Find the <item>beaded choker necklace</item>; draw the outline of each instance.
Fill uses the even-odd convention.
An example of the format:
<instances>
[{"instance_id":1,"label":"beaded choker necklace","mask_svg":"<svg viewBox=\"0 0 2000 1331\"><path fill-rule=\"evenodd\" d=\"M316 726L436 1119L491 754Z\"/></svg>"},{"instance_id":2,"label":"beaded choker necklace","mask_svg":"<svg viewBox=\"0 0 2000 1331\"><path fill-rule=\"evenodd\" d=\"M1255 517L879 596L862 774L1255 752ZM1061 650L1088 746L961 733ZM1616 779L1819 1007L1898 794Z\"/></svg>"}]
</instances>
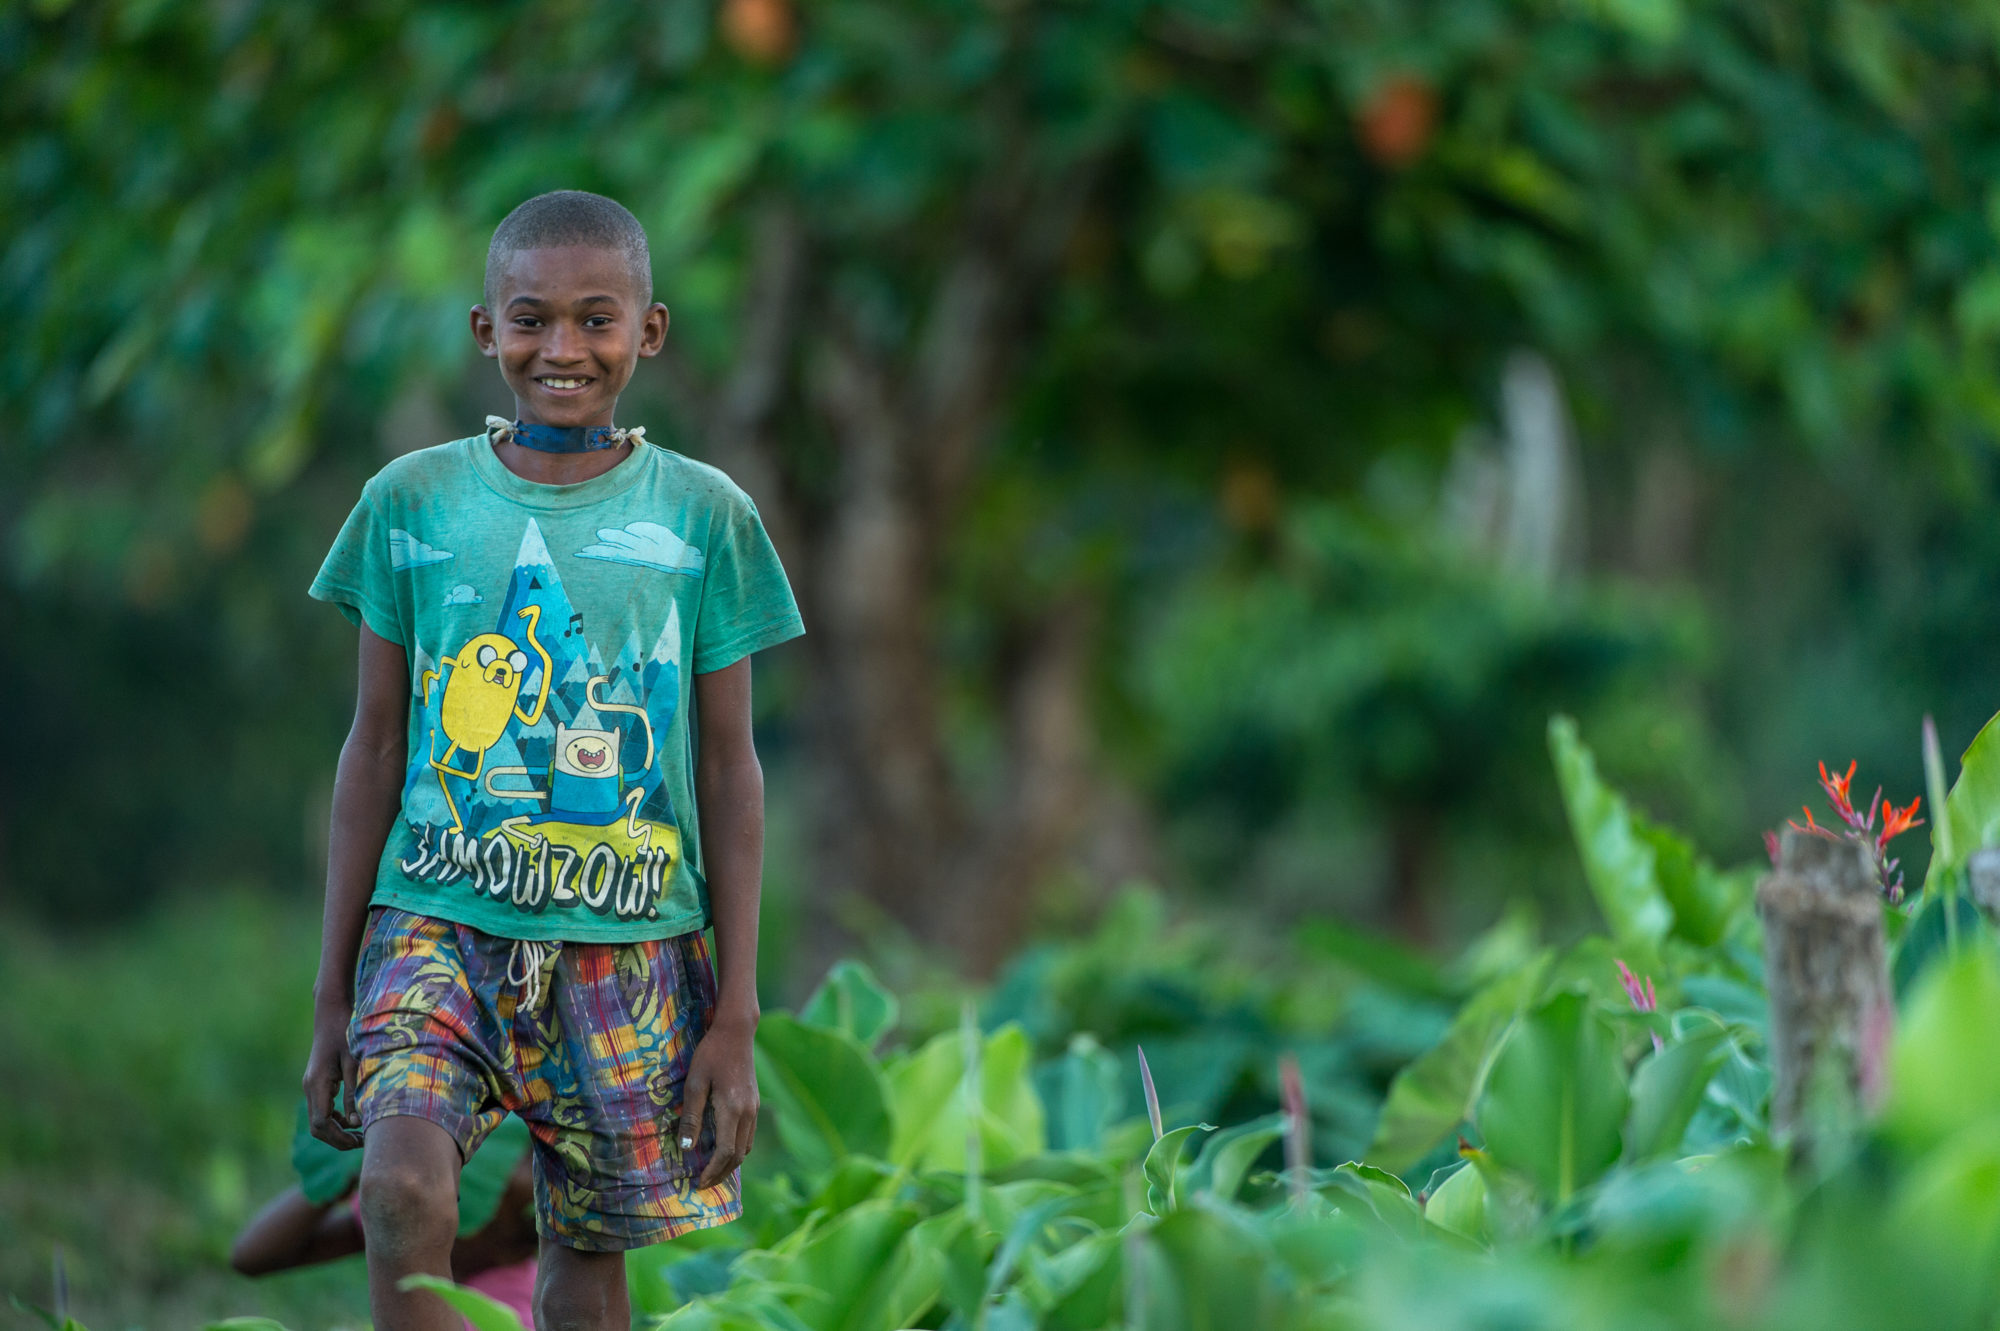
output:
<instances>
[{"instance_id":1,"label":"beaded choker necklace","mask_svg":"<svg viewBox=\"0 0 2000 1331\"><path fill-rule=\"evenodd\" d=\"M496 416L488 416L487 433L495 443L512 442L529 449L547 453L578 453L612 448L629 441L635 444L643 442L644 427L621 428L610 426L578 427L560 427L537 423L511 422Z\"/></svg>"}]
</instances>

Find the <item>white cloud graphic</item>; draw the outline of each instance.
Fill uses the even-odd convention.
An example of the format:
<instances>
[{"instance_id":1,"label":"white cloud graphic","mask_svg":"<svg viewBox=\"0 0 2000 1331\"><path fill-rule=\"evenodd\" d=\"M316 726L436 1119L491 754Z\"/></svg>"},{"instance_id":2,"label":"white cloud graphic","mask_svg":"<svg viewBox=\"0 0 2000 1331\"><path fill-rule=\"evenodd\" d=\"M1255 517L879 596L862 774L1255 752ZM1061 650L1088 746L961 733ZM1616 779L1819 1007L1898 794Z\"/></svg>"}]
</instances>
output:
<instances>
[{"instance_id":1,"label":"white cloud graphic","mask_svg":"<svg viewBox=\"0 0 2000 1331\"><path fill-rule=\"evenodd\" d=\"M458 584L449 589L443 599L443 604L447 606L476 604L484 602L485 598L477 592L475 588L467 584Z\"/></svg>"},{"instance_id":2,"label":"white cloud graphic","mask_svg":"<svg viewBox=\"0 0 2000 1331\"><path fill-rule=\"evenodd\" d=\"M599 529L598 542L576 552L577 557L603 560L654 568L669 573L699 574L703 571L704 557L700 549L687 543L667 528L654 522L632 522L622 529Z\"/></svg>"},{"instance_id":3,"label":"white cloud graphic","mask_svg":"<svg viewBox=\"0 0 2000 1331\"><path fill-rule=\"evenodd\" d=\"M436 549L408 531L398 528L390 531L390 553L392 569L402 571L424 565L446 561L454 558L454 553Z\"/></svg>"}]
</instances>

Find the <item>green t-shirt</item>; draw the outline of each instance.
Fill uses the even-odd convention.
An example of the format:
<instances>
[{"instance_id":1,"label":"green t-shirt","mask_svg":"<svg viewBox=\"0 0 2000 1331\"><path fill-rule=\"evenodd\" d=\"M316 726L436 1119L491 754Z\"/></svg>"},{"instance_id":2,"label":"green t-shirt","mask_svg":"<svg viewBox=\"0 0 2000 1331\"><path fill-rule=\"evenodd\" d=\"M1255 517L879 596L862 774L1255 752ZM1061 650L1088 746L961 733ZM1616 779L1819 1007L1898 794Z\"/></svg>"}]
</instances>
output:
<instances>
[{"instance_id":1,"label":"green t-shirt","mask_svg":"<svg viewBox=\"0 0 2000 1331\"><path fill-rule=\"evenodd\" d=\"M785 574L750 499L721 471L656 446L640 445L608 472L574 486L535 484L507 470L482 434L396 459L368 483L309 590L407 651L412 691L401 815L381 857L372 901L459 922L505 938L622 941L667 937L705 927L709 918L694 802L689 679L804 632Z\"/></svg>"}]
</instances>

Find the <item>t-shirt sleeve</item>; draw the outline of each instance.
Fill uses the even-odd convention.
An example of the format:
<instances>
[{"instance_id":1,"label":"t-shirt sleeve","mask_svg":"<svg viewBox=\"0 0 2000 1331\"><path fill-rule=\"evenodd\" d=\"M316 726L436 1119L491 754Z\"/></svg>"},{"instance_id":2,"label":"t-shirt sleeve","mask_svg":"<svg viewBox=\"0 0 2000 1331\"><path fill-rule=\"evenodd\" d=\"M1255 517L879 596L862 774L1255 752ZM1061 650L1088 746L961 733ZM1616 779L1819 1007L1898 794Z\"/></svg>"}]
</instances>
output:
<instances>
[{"instance_id":1,"label":"t-shirt sleeve","mask_svg":"<svg viewBox=\"0 0 2000 1331\"><path fill-rule=\"evenodd\" d=\"M346 520L307 592L311 597L336 605L351 623L366 626L381 637L404 645L406 638L394 594L391 548L392 537L378 485L371 481Z\"/></svg>"},{"instance_id":2,"label":"t-shirt sleeve","mask_svg":"<svg viewBox=\"0 0 2000 1331\"><path fill-rule=\"evenodd\" d=\"M752 653L803 634L804 627L783 568L753 503L739 492L710 527L710 546L705 555L703 594L692 646L692 673L717 671Z\"/></svg>"}]
</instances>

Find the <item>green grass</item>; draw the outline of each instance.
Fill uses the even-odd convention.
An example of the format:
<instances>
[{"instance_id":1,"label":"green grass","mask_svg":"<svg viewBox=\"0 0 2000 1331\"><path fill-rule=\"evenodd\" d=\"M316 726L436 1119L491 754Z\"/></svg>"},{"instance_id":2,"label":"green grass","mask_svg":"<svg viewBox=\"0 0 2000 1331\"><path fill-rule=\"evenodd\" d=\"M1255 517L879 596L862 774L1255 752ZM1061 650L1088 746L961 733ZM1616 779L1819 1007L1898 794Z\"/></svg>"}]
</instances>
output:
<instances>
[{"instance_id":1,"label":"green grass","mask_svg":"<svg viewBox=\"0 0 2000 1331\"><path fill-rule=\"evenodd\" d=\"M9 1069L10 1092L0 1099L0 1291L48 1305L53 1249L63 1248L73 1314L95 1330L197 1326L207 1319L256 1313L276 1317L297 1331L366 1325L365 1275L358 1260L259 1281L239 1277L226 1266L229 1243L240 1224L264 1199L292 1183L287 1146L310 1029L310 988L319 943L314 904L232 891L166 905L141 919L86 938L57 935L17 919L0 924L0 1065ZM8 1307L0 1324L33 1325Z\"/></svg>"}]
</instances>

